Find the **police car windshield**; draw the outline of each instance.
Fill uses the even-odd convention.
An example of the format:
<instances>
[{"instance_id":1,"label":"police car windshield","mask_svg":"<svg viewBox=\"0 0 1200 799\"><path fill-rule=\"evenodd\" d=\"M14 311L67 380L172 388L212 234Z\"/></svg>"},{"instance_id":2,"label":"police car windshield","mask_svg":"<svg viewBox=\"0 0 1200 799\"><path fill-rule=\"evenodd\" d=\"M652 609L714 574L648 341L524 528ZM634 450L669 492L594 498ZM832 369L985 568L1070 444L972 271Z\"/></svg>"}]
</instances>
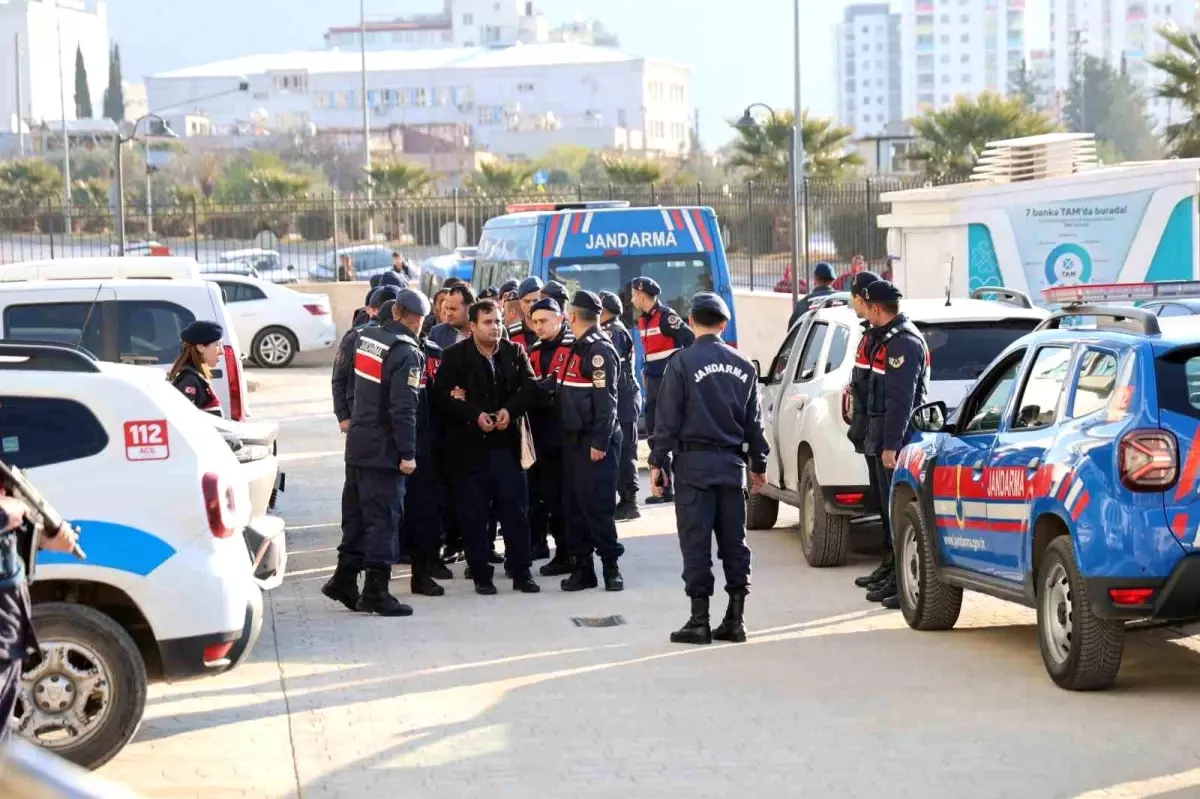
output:
<instances>
[{"instance_id":1,"label":"police car windshield","mask_svg":"<svg viewBox=\"0 0 1200 799\"><path fill-rule=\"evenodd\" d=\"M934 381L972 381L981 375L989 364L1012 342L1033 330L1039 322L1035 319L1009 319L1001 320L931 323L914 322L923 334L929 347L932 365L930 379Z\"/></svg>"},{"instance_id":2,"label":"police car windshield","mask_svg":"<svg viewBox=\"0 0 1200 799\"><path fill-rule=\"evenodd\" d=\"M558 281L566 287L569 295L582 288L596 292L606 289L621 296L625 311L623 318L627 325L633 325L633 313L629 285L637 277L653 278L661 288L660 299L686 319L690 311L690 300L696 292L714 290L707 254L692 255L605 257L589 259L563 258L552 260L549 267L550 278Z\"/></svg>"},{"instance_id":3,"label":"police car windshield","mask_svg":"<svg viewBox=\"0 0 1200 799\"><path fill-rule=\"evenodd\" d=\"M475 259L475 276L472 281L476 288L499 285L509 279L521 280L531 274L530 266L537 235L536 221L531 219L525 224L516 225L499 223L494 219L483 232Z\"/></svg>"}]
</instances>

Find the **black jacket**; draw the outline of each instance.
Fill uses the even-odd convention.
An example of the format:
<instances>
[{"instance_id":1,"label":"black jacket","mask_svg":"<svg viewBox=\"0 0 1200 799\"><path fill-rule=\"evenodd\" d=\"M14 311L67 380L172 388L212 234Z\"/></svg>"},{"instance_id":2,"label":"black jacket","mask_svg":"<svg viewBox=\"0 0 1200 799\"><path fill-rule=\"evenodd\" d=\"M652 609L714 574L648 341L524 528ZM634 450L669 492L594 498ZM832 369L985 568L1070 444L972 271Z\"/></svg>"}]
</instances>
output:
<instances>
[{"instance_id":1,"label":"black jacket","mask_svg":"<svg viewBox=\"0 0 1200 799\"><path fill-rule=\"evenodd\" d=\"M517 344L506 340L499 341L495 355L495 373L472 339L468 338L444 350L442 361L435 378L432 399L444 425L445 443L444 449L450 468L464 470L478 463L488 450L499 447L519 448L519 418L538 402L539 392L528 357ZM506 430L486 433L476 424L480 413L494 414L507 408L512 421ZM451 392L456 387L462 388L466 395L465 400L452 399Z\"/></svg>"}]
</instances>

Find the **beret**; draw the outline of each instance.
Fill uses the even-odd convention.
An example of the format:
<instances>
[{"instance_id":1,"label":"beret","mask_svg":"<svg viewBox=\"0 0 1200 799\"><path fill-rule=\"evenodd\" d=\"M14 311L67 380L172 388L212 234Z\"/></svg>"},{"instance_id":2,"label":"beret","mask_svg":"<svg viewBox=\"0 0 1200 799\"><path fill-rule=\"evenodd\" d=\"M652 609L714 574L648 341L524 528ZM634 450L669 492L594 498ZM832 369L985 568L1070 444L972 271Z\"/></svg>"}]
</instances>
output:
<instances>
[{"instance_id":1,"label":"beret","mask_svg":"<svg viewBox=\"0 0 1200 799\"><path fill-rule=\"evenodd\" d=\"M534 303L531 309L531 314L540 311L549 311L555 314L561 314L561 308L556 300L552 298L543 298Z\"/></svg>"},{"instance_id":2,"label":"beret","mask_svg":"<svg viewBox=\"0 0 1200 799\"><path fill-rule=\"evenodd\" d=\"M431 304L427 297L420 291L411 289L403 289L399 294L395 301L398 306L408 313L423 316L428 316L431 308Z\"/></svg>"},{"instance_id":3,"label":"beret","mask_svg":"<svg viewBox=\"0 0 1200 799\"><path fill-rule=\"evenodd\" d=\"M223 333L223 329L221 325L209 321L197 320L190 324L181 331L180 337L183 342L199 346L205 346L221 340Z\"/></svg>"},{"instance_id":4,"label":"beret","mask_svg":"<svg viewBox=\"0 0 1200 799\"><path fill-rule=\"evenodd\" d=\"M622 314L623 310L623 305L621 300L615 293L606 290L599 292L599 296L603 310L618 316Z\"/></svg>"},{"instance_id":5,"label":"beret","mask_svg":"<svg viewBox=\"0 0 1200 799\"><path fill-rule=\"evenodd\" d=\"M651 278L645 277L638 277L633 280L631 284L632 288L653 297L657 297L661 293L661 288L657 282Z\"/></svg>"},{"instance_id":6,"label":"beret","mask_svg":"<svg viewBox=\"0 0 1200 799\"><path fill-rule=\"evenodd\" d=\"M580 290L575 293L571 300L571 305L578 309L592 312L597 314L601 312L602 308L600 298L593 292L585 290Z\"/></svg>"},{"instance_id":7,"label":"beret","mask_svg":"<svg viewBox=\"0 0 1200 799\"><path fill-rule=\"evenodd\" d=\"M392 270L381 273L379 276L378 287L389 285L403 288L407 286L407 280L400 274Z\"/></svg>"},{"instance_id":8,"label":"beret","mask_svg":"<svg viewBox=\"0 0 1200 799\"><path fill-rule=\"evenodd\" d=\"M895 285L889 281L881 279L871 283L864 288L863 295L863 299L867 302L873 303L882 302L895 302L900 300L903 295Z\"/></svg>"},{"instance_id":9,"label":"beret","mask_svg":"<svg viewBox=\"0 0 1200 799\"><path fill-rule=\"evenodd\" d=\"M731 319L731 314L727 304L719 295L711 292L700 292L695 295L692 300L692 310L704 310L716 313L727 321Z\"/></svg>"},{"instance_id":10,"label":"beret","mask_svg":"<svg viewBox=\"0 0 1200 799\"><path fill-rule=\"evenodd\" d=\"M836 276L832 266L826 262L818 262L813 269L813 280L830 281L836 280Z\"/></svg>"},{"instance_id":11,"label":"beret","mask_svg":"<svg viewBox=\"0 0 1200 799\"><path fill-rule=\"evenodd\" d=\"M379 308L386 300L393 300L398 296L400 289L395 286L388 285L386 286L381 286L372 293L367 303L368 307Z\"/></svg>"},{"instance_id":12,"label":"beret","mask_svg":"<svg viewBox=\"0 0 1200 799\"><path fill-rule=\"evenodd\" d=\"M488 299L498 299L499 295L496 287L488 287L479 293L478 298L479 300Z\"/></svg>"},{"instance_id":13,"label":"beret","mask_svg":"<svg viewBox=\"0 0 1200 799\"><path fill-rule=\"evenodd\" d=\"M381 325L395 319L393 309L396 303L395 299L388 298L379 308L379 315L378 319Z\"/></svg>"},{"instance_id":14,"label":"beret","mask_svg":"<svg viewBox=\"0 0 1200 799\"><path fill-rule=\"evenodd\" d=\"M880 276L875 273L868 271L864 271L855 274L850 287L850 292L852 296L862 296L865 289L870 284L880 280Z\"/></svg>"},{"instance_id":15,"label":"beret","mask_svg":"<svg viewBox=\"0 0 1200 799\"><path fill-rule=\"evenodd\" d=\"M521 281L517 289L518 298L523 298L528 295L533 293L540 292L543 288L543 284L540 278L536 276L530 276Z\"/></svg>"},{"instance_id":16,"label":"beret","mask_svg":"<svg viewBox=\"0 0 1200 799\"><path fill-rule=\"evenodd\" d=\"M503 282L499 287L499 294L503 295L512 292L517 292L519 284L516 279L510 279Z\"/></svg>"},{"instance_id":17,"label":"beret","mask_svg":"<svg viewBox=\"0 0 1200 799\"><path fill-rule=\"evenodd\" d=\"M541 291L543 296L555 299L561 306L567 304L568 297L565 286L557 281L551 280L545 283Z\"/></svg>"}]
</instances>

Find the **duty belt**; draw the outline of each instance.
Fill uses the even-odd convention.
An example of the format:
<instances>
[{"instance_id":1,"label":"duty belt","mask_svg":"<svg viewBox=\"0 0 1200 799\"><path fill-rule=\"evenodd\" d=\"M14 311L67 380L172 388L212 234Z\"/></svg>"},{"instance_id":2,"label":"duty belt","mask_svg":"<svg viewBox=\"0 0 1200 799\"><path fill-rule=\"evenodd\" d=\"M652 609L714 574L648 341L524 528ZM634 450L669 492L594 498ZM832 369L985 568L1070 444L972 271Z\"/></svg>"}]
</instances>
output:
<instances>
[{"instance_id":1,"label":"duty belt","mask_svg":"<svg viewBox=\"0 0 1200 799\"><path fill-rule=\"evenodd\" d=\"M734 454L740 457L744 457L744 453L742 447L733 447L700 442L681 442L679 446L679 452L726 452Z\"/></svg>"}]
</instances>

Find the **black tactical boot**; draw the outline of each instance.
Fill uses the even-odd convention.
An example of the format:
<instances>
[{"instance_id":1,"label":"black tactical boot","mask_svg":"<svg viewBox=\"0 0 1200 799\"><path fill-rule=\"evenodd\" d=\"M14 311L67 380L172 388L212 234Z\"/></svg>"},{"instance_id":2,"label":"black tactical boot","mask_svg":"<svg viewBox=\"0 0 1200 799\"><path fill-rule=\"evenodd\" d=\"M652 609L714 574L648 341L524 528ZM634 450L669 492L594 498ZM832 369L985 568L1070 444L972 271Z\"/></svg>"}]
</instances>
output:
<instances>
[{"instance_id":1,"label":"black tactical boot","mask_svg":"<svg viewBox=\"0 0 1200 799\"><path fill-rule=\"evenodd\" d=\"M549 559L550 557L549 548L545 538L540 538L534 541L531 551L531 560L535 561Z\"/></svg>"},{"instance_id":2,"label":"black tactical boot","mask_svg":"<svg viewBox=\"0 0 1200 799\"><path fill-rule=\"evenodd\" d=\"M560 586L563 591L574 592L599 587L592 557L590 555L585 559L580 560L569 577L561 581Z\"/></svg>"},{"instance_id":3,"label":"black tactical boot","mask_svg":"<svg viewBox=\"0 0 1200 799\"><path fill-rule=\"evenodd\" d=\"M555 555L550 561L539 568L539 573L543 576L559 576L571 574L574 570L572 559L565 551L560 548L556 548Z\"/></svg>"},{"instance_id":4,"label":"black tactical boot","mask_svg":"<svg viewBox=\"0 0 1200 799\"><path fill-rule=\"evenodd\" d=\"M615 509L614 516L614 521L625 521L638 519L641 515L637 505L636 495L632 496L627 495L621 498Z\"/></svg>"},{"instance_id":5,"label":"black tactical boot","mask_svg":"<svg viewBox=\"0 0 1200 799\"><path fill-rule=\"evenodd\" d=\"M745 594L731 594L723 621L717 628L712 631L712 638L716 640L741 643L746 641L746 633L744 621Z\"/></svg>"},{"instance_id":6,"label":"black tactical boot","mask_svg":"<svg viewBox=\"0 0 1200 799\"><path fill-rule=\"evenodd\" d=\"M669 488L664 491L663 496L651 496L646 499L646 505L652 505L674 503L674 493L673 489Z\"/></svg>"},{"instance_id":7,"label":"black tactical boot","mask_svg":"<svg viewBox=\"0 0 1200 799\"><path fill-rule=\"evenodd\" d=\"M894 574L886 580L885 583L876 590L871 591L866 594L867 601L872 602L880 602L889 597L897 594L897 583Z\"/></svg>"},{"instance_id":8,"label":"black tactical boot","mask_svg":"<svg viewBox=\"0 0 1200 799\"><path fill-rule=\"evenodd\" d=\"M900 602L898 593L888 597L884 598L881 602L882 607L886 609L900 609Z\"/></svg>"},{"instance_id":9,"label":"black tactical boot","mask_svg":"<svg viewBox=\"0 0 1200 799\"><path fill-rule=\"evenodd\" d=\"M525 572L523 575L519 575L513 578L513 590L527 594L540 592L540 587L533 579L529 572Z\"/></svg>"},{"instance_id":10,"label":"black tactical boot","mask_svg":"<svg viewBox=\"0 0 1200 799\"><path fill-rule=\"evenodd\" d=\"M359 599L358 577L359 571L342 564L339 564L330 579L322 586L321 591L328 598L341 603L351 610L355 610Z\"/></svg>"},{"instance_id":11,"label":"black tactical boot","mask_svg":"<svg viewBox=\"0 0 1200 799\"><path fill-rule=\"evenodd\" d=\"M485 596L497 594L497 589L491 578L489 578L485 581L477 580L475 582L475 592L480 595L485 595Z\"/></svg>"},{"instance_id":12,"label":"black tactical boot","mask_svg":"<svg viewBox=\"0 0 1200 799\"><path fill-rule=\"evenodd\" d=\"M894 568L894 553L889 550L885 555L876 569L868 575L859 577L855 579L855 586L862 588L866 588L875 583L882 581Z\"/></svg>"},{"instance_id":13,"label":"black tactical boot","mask_svg":"<svg viewBox=\"0 0 1200 799\"><path fill-rule=\"evenodd\" d=\"M449 580L453 579L453 574L449 568L442 562L440 558L436 558L429 566L429 576L435 580Z\"/></svg>"},{"instance_id":14,"label":"black tactical boot","mask_svg":"<svg viewBox=\"0 0 1200 799\"><path fill-rule=\"evenodd\" d=\"M710 627L709 614L709 599L705 597L691 597L691 616L685 625L679 630L670 634L670 642L675 643L702 645L711 644L713 637Z\"/></svg>"},{"instance_id":15,"label":"black tactical boot","mask_svg":"<svg viewBox=\"0 0 1200 799\"><path fill-rule=\"evenodd\" d=\"M390 579L390 569L371 569L366 571L363 590L356 606L356 611L392 617L399 616L409 616L413 614L412 607L402 603L389 593L388 586Z\"/></svg>"},{"instance_id":16,"label":"black tactical boot","mask_svg":"<svg viewBox=\"0 0 1200 799\"><path fill-rule=\"evenodd\" d=\"M603 576L606 591L613 592L623 591L624 587L623 577L620 572L616 561L605 561L603 564Z\"/></svg>"},{"instance_id":17,"label":"black tactical boot","mask_svg":"<svg viewBox=\"0 0 1200 799\"><path fill-rule=\"evenodd\" d=\"M431 575L428 561L418 556L414 562L410 585L411 594L435 597L442 596L446 593L444 588L437 584Z\"/></svg>"}]
</instances>

